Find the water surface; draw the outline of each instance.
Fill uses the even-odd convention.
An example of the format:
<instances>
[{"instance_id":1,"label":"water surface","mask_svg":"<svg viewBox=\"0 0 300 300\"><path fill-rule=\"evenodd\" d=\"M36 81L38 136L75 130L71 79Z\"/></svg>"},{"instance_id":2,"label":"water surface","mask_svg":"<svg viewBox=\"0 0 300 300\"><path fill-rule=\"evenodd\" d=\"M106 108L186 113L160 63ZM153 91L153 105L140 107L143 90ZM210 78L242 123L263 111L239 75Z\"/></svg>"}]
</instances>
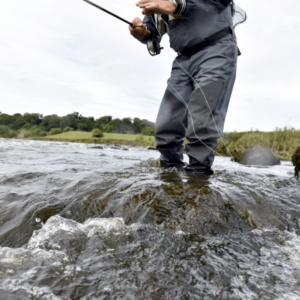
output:
<instances>
[{"instance_id":1,"label":"water surface","mask_svg":"<svg viewBox=\"0 0 300 300\"><path fill-rule=\"evenodd\" d=\"M288 162L272 167L241 166L227 158L217 157L214 164L215 176L196 178L175 170L163 171L155 166L159 153L141 148L106 146L97 148L93 145L0 139L0 299L300 299L300 293L300 209L300 184L293 177L293 168Z\"/></svg>"}]
</instances>

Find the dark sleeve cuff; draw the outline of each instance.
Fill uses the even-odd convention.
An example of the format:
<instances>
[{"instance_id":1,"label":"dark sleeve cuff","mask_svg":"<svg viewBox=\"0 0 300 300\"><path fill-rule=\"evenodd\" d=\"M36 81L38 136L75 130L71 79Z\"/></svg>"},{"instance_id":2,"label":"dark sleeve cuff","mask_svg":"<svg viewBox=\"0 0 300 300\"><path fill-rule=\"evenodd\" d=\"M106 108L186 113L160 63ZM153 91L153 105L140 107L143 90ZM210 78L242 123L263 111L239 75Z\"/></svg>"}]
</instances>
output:
<instances>
[{"instance_id":1,"label":"dark sleeve cuff","mask_svg":"<svg viewBox=\"0 0 300 300\"><path fill-rule=\"evenodd\" d=\"M143 39L139 40L138 41L144 44L148 44L147 43L149 39L149 36L145 36Z\"/></svg>"}]
</instances>

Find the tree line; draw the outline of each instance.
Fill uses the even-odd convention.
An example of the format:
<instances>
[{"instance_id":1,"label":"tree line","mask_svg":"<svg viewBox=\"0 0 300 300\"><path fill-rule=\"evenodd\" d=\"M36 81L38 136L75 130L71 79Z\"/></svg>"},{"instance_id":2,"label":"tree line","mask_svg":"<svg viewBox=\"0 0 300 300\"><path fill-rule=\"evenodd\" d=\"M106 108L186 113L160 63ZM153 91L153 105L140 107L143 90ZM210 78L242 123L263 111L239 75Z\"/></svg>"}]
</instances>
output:
<instances>
[{"instance_id":1,"label":"tree line","mask_svg":"<svg viewBox=\"0 0 300 300\"><path fill-rule=\"evenodd\" d=\"M115 119L111 116L104 116L97 119L93 117L85 117L81 114L77 112L74 112L65 116L51 115L43 116L42 114L34 113L28 113L22 114L18 113L11 115L0 112L0 134L4 132L10 132L10 135L25 129L27 136L45 136L55 132L55 134L72 130L86 131L89 132L96 128L101 130L102 132L111 133L136 134L142 134L150 136L154 136L155 132L155 123L149 121L144 119L135 118L133 119L129 117L121 119L117 118Z\"/></svg>"}]
</instances>

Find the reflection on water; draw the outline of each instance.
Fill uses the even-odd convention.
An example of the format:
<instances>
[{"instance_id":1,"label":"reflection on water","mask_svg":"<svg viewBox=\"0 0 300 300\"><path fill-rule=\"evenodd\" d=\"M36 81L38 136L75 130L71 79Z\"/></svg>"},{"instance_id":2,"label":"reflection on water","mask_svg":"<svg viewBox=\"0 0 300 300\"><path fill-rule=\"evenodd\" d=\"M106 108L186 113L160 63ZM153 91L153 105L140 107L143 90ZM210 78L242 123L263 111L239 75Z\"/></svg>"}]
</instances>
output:
<instances>
[{"instance_id":1,"label":"reflection on water","mask_svg":"<svg viewBox=\"0 0 300 300\"><path fill-rule=\"evenodd\" d=\"M300 192L300 185L293 177L293 169L290 163L266 168L251 166L241 166L225 158L217 157L214 165L215 176L198 178L186 175L182 171L171 170L163 171L155 166L159 153L139 148L106 147L94 149L85 144L74 144L0 139L0 299L300 299L299 273L300 263Z\"/></svg>"}]
</instances>

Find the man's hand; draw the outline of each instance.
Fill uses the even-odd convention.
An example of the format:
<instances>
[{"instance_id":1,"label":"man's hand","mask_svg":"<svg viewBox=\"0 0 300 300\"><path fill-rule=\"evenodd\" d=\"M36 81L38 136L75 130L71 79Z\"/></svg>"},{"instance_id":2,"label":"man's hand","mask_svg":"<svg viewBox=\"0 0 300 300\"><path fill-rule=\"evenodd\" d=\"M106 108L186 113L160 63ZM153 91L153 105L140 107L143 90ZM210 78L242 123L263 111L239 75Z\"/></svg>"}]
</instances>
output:
<instances>
[{"instance_id":1,"label":"man's hand","mask_svg":"<svg viewBox=\"0 0 300 300\"><path fill-rule=\"evenodd\" d=\"M172 1L160 0L140 0L136 5L141 8L143 9L142 14L146 15L147 17L151 14L173 14L176 10L176 6Z\"/></svg>"},{"instance_id":2,"label":"man's hand","mask_svg":"<svg viewBox=\"0 0 300 300\"><path fill-rule=\"evenodd\" d=\"M139 40L142 40L145 36L149 36L151 34L149 30L147 28L146 24L143 24L140 18L136 17L132 22L133 26L129 26L129 29L132 36Z\"/></svg>"}]
</instances>

